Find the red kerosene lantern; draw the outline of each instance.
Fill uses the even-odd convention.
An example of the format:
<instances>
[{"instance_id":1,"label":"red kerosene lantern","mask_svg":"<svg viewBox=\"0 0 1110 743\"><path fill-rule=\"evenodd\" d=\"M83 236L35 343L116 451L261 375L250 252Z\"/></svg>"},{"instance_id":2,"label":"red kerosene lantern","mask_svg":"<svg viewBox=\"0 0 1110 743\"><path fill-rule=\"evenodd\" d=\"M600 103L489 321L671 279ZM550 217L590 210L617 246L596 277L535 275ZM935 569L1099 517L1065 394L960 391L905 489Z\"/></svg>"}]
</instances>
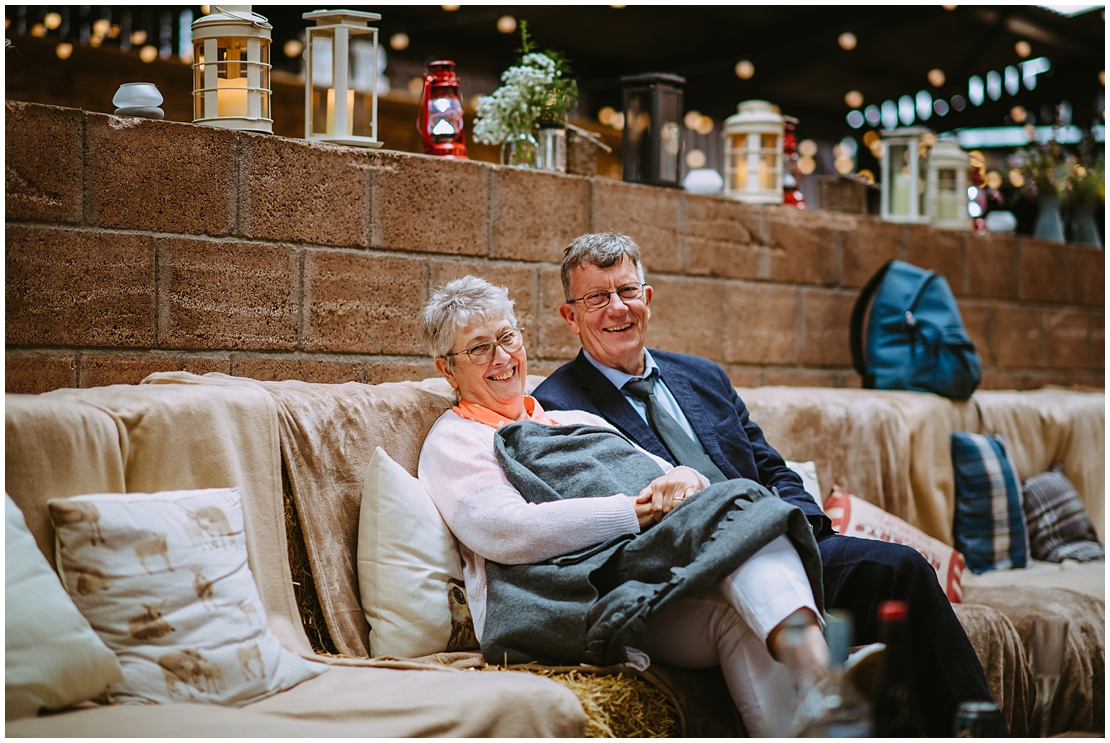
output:
<instances>
[{"instance_id":1,"label":"red kerosene lantern","mask_svg":"<svg viewBox=\"0 0 1110 743\"><path fill-rule=\"evenodd\" d=\"M442 60L430 63L424 78L424 88L418 111L417 128L423 138L426 154L464 159L468 158L464 135L463 109L459 89L459 79L454 70L454 61Z\"/></svg>"},{"instance_id":2,"label":"red kerosene lantern","mask_svg":"<svg viewBox=\"0 0 1110 743\"><path fill-rule=\"evenodd\" d=\"M784 126L783 149L784 165L783 188L783 204L805 210L804 196L799 187L801 175L798 165L797 143L795 130L799 120L794 117L783 115Z\"/></svg>"}]
</instances>

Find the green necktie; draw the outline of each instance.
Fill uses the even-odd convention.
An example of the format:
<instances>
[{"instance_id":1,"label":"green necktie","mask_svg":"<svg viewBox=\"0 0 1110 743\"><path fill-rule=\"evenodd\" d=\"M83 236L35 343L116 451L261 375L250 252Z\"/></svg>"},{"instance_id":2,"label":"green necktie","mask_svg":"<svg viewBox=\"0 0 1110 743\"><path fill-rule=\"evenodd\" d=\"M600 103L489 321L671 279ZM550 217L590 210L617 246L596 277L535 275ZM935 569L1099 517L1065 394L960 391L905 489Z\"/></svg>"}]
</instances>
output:
<instances>
[{"instance_id":1,"label":"green necktie","mask_svg":"<svg viewBox=\"0 0 1110 743\"><path fill-rule=\"evenodd\" d=\"M645 402L648 419L656 433L679 464L693 468L708 478L711 483L723 482L728 479L673 417L663 408L654 392L654 376L643 379L634 379L627 382L622 389Z\"/></svg>"}]
</instances>

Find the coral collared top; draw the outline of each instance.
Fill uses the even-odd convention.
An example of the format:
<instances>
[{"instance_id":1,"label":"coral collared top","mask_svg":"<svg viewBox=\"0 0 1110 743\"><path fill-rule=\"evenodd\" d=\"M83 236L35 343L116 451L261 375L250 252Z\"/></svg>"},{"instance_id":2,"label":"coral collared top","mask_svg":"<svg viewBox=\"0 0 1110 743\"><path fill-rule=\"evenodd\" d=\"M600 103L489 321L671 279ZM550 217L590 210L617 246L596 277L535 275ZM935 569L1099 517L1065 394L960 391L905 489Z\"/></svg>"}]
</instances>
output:
<instances>
[{"instance_id":1,"label":"coral collared top","mask_svg":"<svg viewBox=\"0 0 1110 743\"><path fill-rule=\"evenodd\" d=\"M462 418L481 423L496 429L508 424L515 422L488 408L468 401L461 401L452 410ZM526 394L523 399L525 411L529 420L547 425L559 425L556 421L550 418L536 399Z\"/></svg>"}]
</instances>

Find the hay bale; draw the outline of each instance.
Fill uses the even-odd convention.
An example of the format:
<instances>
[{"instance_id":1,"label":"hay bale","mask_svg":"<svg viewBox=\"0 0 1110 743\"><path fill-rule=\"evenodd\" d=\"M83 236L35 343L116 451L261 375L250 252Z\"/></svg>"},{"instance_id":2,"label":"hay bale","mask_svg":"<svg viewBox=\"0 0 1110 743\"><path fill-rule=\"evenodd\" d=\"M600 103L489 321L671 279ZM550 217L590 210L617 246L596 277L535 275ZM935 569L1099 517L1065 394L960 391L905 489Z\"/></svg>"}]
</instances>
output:
<instances>
[{"instance_id":1,"label":"hay bale","mask_svg":"<svg viewBox=\"0 0 1110 743\"><path fill-rule=\"evenodd\" d=\"M623 673L611 674L547 668L536 666L516 666L509 670L532 673L546 677L567 687L579 698L587 717L585 735L591 738L621 738L636 737L657 738L678 736L680 732L674 708L667 695L640 677Z\"/></svg>"},{"instance_id":2,"label":"hay bale","mask_svg":"<svg viewBox=\"0 0 1110 743\"><path fill-rule=\"evenodd\" d=\"M291 571L295 597L303 625L313 650L320 654L338 657L343 657L336 649L328 631L312 573L303 536L291 490L291 486L283 461L282 476L284 511L288 558Z\"/></svg>"}]
</instances>

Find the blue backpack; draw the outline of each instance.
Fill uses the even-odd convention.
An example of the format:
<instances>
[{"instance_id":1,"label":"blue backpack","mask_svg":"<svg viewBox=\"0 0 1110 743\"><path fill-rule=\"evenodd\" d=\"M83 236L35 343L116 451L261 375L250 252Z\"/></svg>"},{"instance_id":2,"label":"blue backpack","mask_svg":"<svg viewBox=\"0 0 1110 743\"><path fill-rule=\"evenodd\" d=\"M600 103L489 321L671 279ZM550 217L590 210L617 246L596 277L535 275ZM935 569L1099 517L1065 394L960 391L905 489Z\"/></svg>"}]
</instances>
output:
<instances>
[{"instance_id":1,"label":"blue backpack","mask_svg":"<svg viewBox=\"0 0 1110 743\"><path fill-rule=\"evenodd\" d=\"M956 301L945 279L937 273L894 259L883 265L862 290L851 313L850 340L854 369L861 375L864 388L930 392L956 400L969 399L981 380L981 360L965 331ZM866 356L863 349L861 330L867 313ZM868 314L867 309L873 295L874 299Z\"/></svg>"}]
</instances>

